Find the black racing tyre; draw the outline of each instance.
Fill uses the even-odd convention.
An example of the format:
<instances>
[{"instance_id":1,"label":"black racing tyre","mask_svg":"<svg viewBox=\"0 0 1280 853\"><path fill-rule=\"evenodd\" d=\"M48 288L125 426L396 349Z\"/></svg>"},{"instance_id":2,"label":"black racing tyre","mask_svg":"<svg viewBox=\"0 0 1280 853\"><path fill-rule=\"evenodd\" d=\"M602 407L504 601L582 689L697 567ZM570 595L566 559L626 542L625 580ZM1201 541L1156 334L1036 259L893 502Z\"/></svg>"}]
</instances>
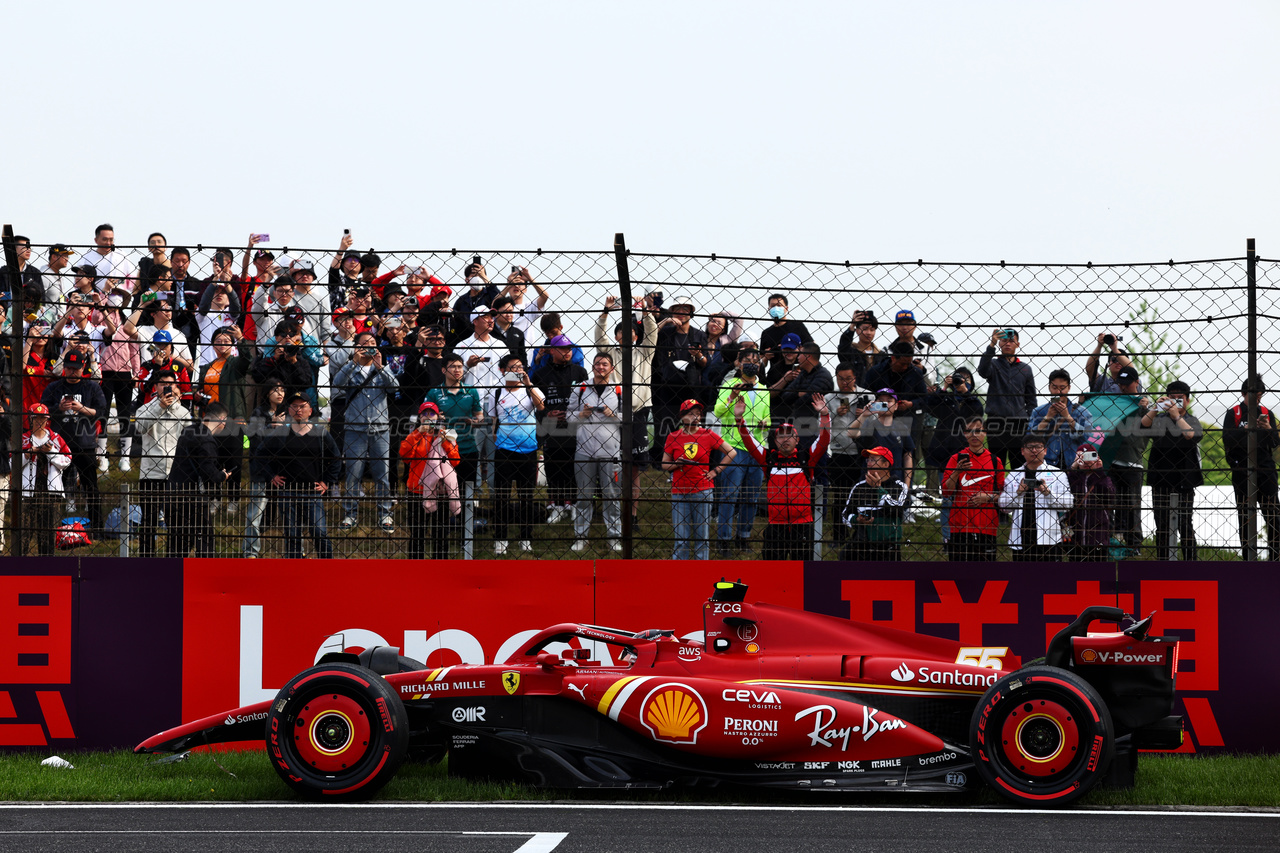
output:
<instances>
[{"instance_id":1,"label":"black racing tyre","mask_svg":"<svg viewBox=\"0 0 1280 853\"><path fill-rule=\"evenodd\" d=\"M1106 775L1116 744L1109 711L1094 688L1071 671L1045 666L1023 668L999 680L984 694L971 719L970 736L975 764L979 775L1005 798L1026 805L1063 805L1081 797Z\"/></svg>"},{"instance_id":2,"label":"black racing tyre","mask_svg":"<svg viewBox=\"0 0 1280 853\"><path fill-rule=\"evenodd\" d=\"M310 798L330 800L366 799L376 793L394 775L405 758L409 734L406 710L394 689L381 677L367 669L348 663L320 664L297 675L279 691L268 712L266 736L267 752L278 774L296 792Z\"/></svg>"}]
</instances>

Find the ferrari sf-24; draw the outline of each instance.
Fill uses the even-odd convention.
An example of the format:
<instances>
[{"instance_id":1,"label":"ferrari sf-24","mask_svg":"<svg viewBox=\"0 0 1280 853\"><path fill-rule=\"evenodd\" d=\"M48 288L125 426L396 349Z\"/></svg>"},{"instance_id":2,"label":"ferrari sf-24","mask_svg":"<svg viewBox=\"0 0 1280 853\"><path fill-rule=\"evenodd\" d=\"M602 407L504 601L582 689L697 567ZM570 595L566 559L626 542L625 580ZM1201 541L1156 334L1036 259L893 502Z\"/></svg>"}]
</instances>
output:
<instances>
[{"instance_id":1,"label":"ferrari sf-24","mask_svg":"<svg viewBox=\"0 0 1280 853\"><path fill-rule=\"evenodd\" d=\"M224 712L155 735L136 747L137 753L178 753L216 744L264 740L267 757L285 783L304 797L337 801L371 797L407 759L436 760L448 755L448 773L462 777L513 780L553 788L660 789L681 786L739 785L792 790L959 791L985 784L1016 803L1041 805L1070 803L1098 784L1133 785L1138 749L1174 749L1182 743L1182 717L1173 715L1178 639L1151 635L1152 617L1138 620L1114 607L1091 606L1050 641L1045 658L1026 664L1003 648L969 649L954 641L746 600L746 584L721 581L703 607L703 640L680 639L670 630L629 631L577 623L556 624L534 635L507 662L430 668L387 647L331 653L290 680L272 700ZM1128 626L1112 632L1089 632L1094 620Z\"/></svg>"}]
</instances>

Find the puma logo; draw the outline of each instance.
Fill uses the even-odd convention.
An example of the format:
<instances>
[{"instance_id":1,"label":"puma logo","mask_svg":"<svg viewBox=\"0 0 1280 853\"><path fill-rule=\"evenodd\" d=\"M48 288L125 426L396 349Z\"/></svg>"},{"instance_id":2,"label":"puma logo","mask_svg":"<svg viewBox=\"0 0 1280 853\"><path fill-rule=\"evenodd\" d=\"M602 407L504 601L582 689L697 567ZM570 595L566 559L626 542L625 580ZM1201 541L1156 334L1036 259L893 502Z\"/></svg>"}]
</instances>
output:
<instances>
[{"instance_id":1,"label":"puma logo","mask_svg":"<svg viewBox=\"0 0 1280 853\"><path fill-rule=\"evenodd\" d=\"M578 685L572 684L568 684L568 689L578 691L584 701L586 701L585 692L584 688Z\"/></svg>"}]
</instances>

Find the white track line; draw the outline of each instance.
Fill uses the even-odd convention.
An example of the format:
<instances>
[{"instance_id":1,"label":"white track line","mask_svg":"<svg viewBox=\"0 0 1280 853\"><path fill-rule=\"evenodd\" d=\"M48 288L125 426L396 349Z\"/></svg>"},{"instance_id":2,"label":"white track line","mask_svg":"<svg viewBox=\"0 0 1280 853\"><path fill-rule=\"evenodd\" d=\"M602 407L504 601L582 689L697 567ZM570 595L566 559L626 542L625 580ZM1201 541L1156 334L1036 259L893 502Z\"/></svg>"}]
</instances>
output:
<instances>
[{"instance_id":1,"label":"white track line","mask_svg":"<svg viewBox=\"0 0 1280 853\"><path fill-rule=\"evenodd\" d=\"M318 809L329 810L352 809L405 809L436 810L459 809L603 811L607 810L634 811L787 812L824 813L839 812L862 813L888 813L1050 815L1129 816L1149 816L1153 814L1194 817L1245 817L1280 818L1280 810L1248 811L1177 810L1153 807L1149 809L1041 809L1006 807L981 808L973 807L952 808L901 806L818 806L667 804L532 803L278 803L39 803L12 803L0 803L0 811L22 809L74 810L187 809Z\"/></svg>"}]
</instances>

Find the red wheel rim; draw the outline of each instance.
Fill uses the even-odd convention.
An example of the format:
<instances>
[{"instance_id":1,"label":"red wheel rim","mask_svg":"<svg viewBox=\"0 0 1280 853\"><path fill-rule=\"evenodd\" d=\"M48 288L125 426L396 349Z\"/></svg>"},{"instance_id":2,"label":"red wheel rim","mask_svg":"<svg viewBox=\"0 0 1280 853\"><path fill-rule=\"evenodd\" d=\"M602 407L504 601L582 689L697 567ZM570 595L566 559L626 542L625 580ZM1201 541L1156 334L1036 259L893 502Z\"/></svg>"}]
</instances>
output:
<instances>
[{"instance_id":1,"label":"red wheel rim","mask_svg":"<svg viewBox=\"0 0 1280 853\"><path fill-rule=\"evenodd\" d=\"M368 716L362 706L351 698L330 693L315 696L305 704L296 717L293 735L295 747L301 760L319 771L334 773L349 769L366 756L370 740L370 729Z\"/></svg>"},{"instance_id":2,"label":"red wheel rim","mask_svg":"<svg viewBox=\"0 0 1280 853\"><path fill-rule=\"evenodd\" d=\"M1052 699L1032 699L1018 704L1004 720L1001 731L1003 751L1009 765L1028 776L1039 777L1050 777L1058 775L1076 759L1079 749L1079 730L1071 711Z\"/></svg>"}]
</instances>

